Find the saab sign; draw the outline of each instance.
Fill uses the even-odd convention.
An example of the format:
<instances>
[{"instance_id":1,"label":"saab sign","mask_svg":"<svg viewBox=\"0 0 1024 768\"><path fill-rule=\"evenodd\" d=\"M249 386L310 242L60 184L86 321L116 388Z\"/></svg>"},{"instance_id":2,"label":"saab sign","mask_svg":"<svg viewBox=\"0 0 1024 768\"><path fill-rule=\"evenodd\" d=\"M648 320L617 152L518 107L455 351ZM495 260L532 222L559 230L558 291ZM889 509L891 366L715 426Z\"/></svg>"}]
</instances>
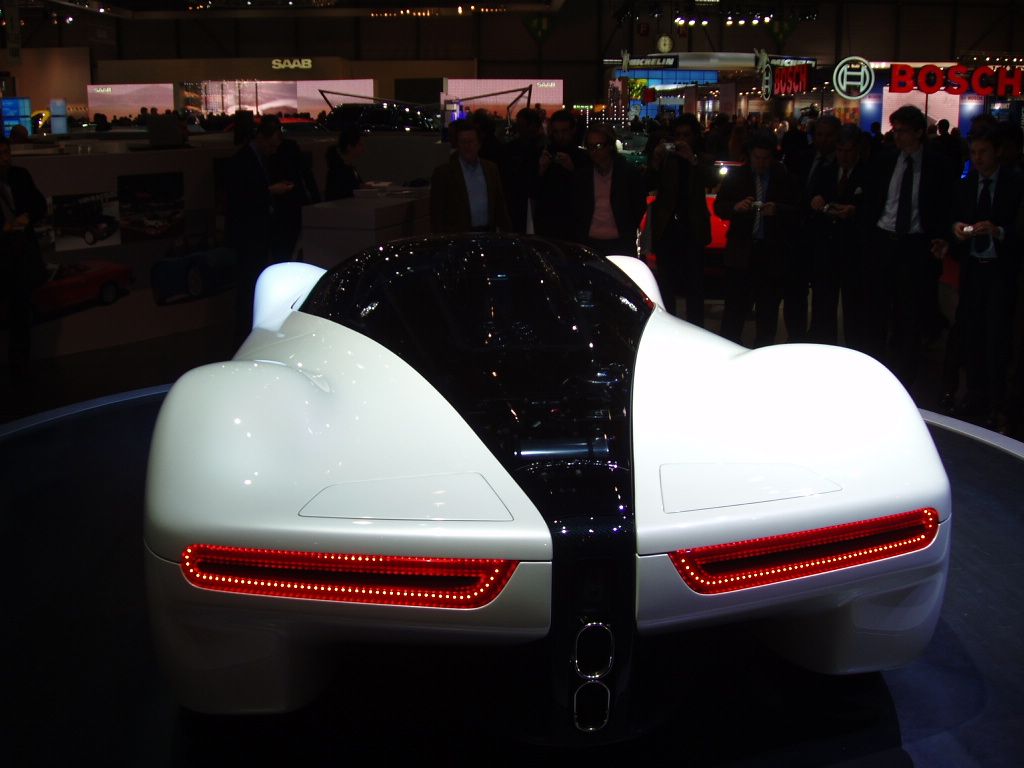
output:
<instances>
[{"instance_id":1,"label":"saab sign","mask_svg":"<svg viewBox=\"0 0 1024 768\"><path fill-rule=\"evenodd\" d=\"M294 70L292 69L307 70L312 69L313 64L312 59L308 58L282 59L276 58L271 60L271 68L275 70Z\"/></svg>"},{"instance_id":2,"label":"saab sign","mask_svg":"<svg viewBox=\"0 0 1024 768\"><path fill-rule=\"evenodd\" d=\"M890 93L906 93L916 89L926 94L932 94L944 90L952 95L960 95L971 92L984 96L1005 96L1020 97L1022 93L1022 81L1024 81L1024 69L1009 67L994 67L983 66L972 69L964 65L958 65L950 67L944 71L936 65L927 65L916 68L907 64L892 64L890 74Z\"/></svg>"}]
</instances>

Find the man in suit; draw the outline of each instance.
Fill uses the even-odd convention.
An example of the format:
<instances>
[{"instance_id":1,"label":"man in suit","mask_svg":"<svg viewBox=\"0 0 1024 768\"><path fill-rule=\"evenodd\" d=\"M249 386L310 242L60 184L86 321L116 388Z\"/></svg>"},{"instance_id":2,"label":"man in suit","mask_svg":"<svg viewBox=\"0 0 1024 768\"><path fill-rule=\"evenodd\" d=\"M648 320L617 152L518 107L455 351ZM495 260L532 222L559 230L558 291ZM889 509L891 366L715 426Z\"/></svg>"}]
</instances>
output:
<instances>
[{"instance_id":1,"label":"man in suit","mask_svg":"<svg viewBox=\"0 0 1024 768\"><path fill-rule=\"evenodd\" d=\"M706 203L706 189L712 181L710 164L700 157L700 127L694 115L684 115L672 123L672 143L663 141L654 148L651 158L651 177L658 194L651 208L650 226L653 250L657 257L657 276L660 289L668 311L675 314L677 288L682 283L685 287L687 322L704 327L704 291L703 287L704 249L711 239L710 215Z\"/></svg>"},{"instance_id":2,"label":"man in suit","mask_svg":"<svg viewBox=\"0 0 1024 768\"><path fill-rule=\"evenodd\" d=\"M748 144L749 164L732 169L723 182L715 201L715 213L722 219L730 222L725 253L726 279L726 296L721 333L725 337L740 344L744 323L752 307L756 307L755 348L774 343L777 330L786 252L798 214L798 185L782 164L775 161L775 136L766 132L756 132Z\"/></svg>"},{"instance_id":3,"label":"man in suit","mask_svg":"<svg viewBox=\"0 0 1024 768\"><path fill-rule=\"evenodd\" d=\"M835 164L821 163L811 177L808 187L810 214L806 220L812 259L812 315L810 327L810 340L819 343L837 344L838 339L838 304L842 296L845 342L849 346L862 351L865 347L864 290L860 217L864 191L864 165L860 162L861 148L861 133L855 125L845 125L840 128L835 148Z\"/></svg>"},{"instance_id":4,"label":"man in suit","mask_svg":"<svg viewBox=\"0 0 1024 768\"><path fill-rule=\"evenodd\" d=\"M937 309L937 284L941 269L941 256L950 228L950 209L953 189L952 178L945 156L925 144L926 118L918 108L907 105L896 110L890 118L896 150L879 154L868 175L865 193L865 225L867 229L864 256L868 272L869 324L869 352L887 364L904 385L909 387L915 379L922 354L922 336Z\"/></svg>"},{"instance_id":5,"label":"man in suit","mask_svg":"<svg viewBox=\"0 0 1024 768\"><path fill-rule=\"evenodd\" d=\"M295 187L292 182L283 181L271 183L270 159L277 151L283 139L280 121L276 116L267 115L262 118L252 137L232 158L227 168L226 187L226 236L228 244L236 253L237 264L235 328L235 342L240 344L251 330L254 293L258 275L270 264L271 246L275 239L274 216L275 198L290 192Z\"/></svg>"},{"instance_id":6,"label":"man in suit","mask_svg":"<svg viewBox=\"0 0 1024 768\"><path fill-rule=\"evenodd\" d=\"M787 153L784 164L797 180L801 188L803 218L798 225L799 232L792 245L787 251L784 284L783 312L788 342L800 342L808 340L808 291L812 280L816 247L814 239L814 217L810 215L807 204L812 196L811 187L814 179L836 173L836 146L842 122L833 115L823 115L815 121L812 131L812 144L801 151Z\"/></svg>"},{"instance_id":7,"label":"man in suit","mask_svg":"<svg viewBox=\"0 0 1024 768\"><path fill-rule=\"evenodd\" d=\"M1017 282L1021 264L1021 243L1015 221L1022 199L1022 181L1019 172L1010 166L1000 166L1000 134L994 129L982 128L969 136L971 172L958 186L954 203L953 234L961 267L960 294L956 326L959 330L959 347L966 374L967 395L956 411L957 416L973 420L980 419L990 427L998 427L1003 409L1011 349L1011 327L1016 298Z\"/></svg>"},{"instance_id":8,"label":"man in suit","mask_svg":"<svg viewBox=\"0 0 1024 768\"><path fill-rule=\"evenodd\" d=\"M517 113L515 122L517 137L506 144L501 155L500 167L503 188L514 231L524 233L528 231L530 207L530 192L536 185L539 161L543 148L543 139L540 113L533 108L525 107Z\"/></svg>"},{"instance_id":9,"label":"man in suit","mask_svg":"<svg viewBox=\"0 0 1024 768\"><path fill-rule=\"evenodd\" d=\"M453 233L469 231L511 231L511 224L505 200L498 165L480 157L481 142L477 127L469 121L454 121L449 128L452 135L455 151L447 162L437 167L433 172L430 194L431 231L437 233Z\"/></svg>"},{"instance_id":10,"label":"man in suit","mask_svg":"<svg viewBox=\"0 0 1024 768\"><path fill-rule=\"evenodd\" d=\"M9 140L0 135L0 259L0 295L7 299L9 315L9 359L13 378L21 378L29 365L32 312L31 296L34 289L45 280L46 273L33 227L47 214L47 204L28 171L12 165L12 154Z\"/></svg>"},{"instance_id":11,"label":"man in suit","mask_svg":"<svg viewBox=\"0 0 1024 768\"><path fill-rule=\"evenodd\" d=\"M614 131L608 125L596 124L589 127L583 141L591 162L591 167L577 168L573 176L572 201L577 240L603 255L637 255L636 238L640 223L646 208L646 186L639 171L618 155Z\"/></svg>"},{"instance_id":12,"label":"man in suit","mask_svg":"<svg viewBox=\"0 0 1024 768\"><path fill-rule=\"evenodd\" d=\"M538 159L536 176L531 194L533 206L534 226L536 234L561 240L572 240L576 238L572 196L573 177L576 170L591 166L586 152L578 146L575 116L568 110L558 110L548 120L548 140Z\"/></svg>"}]
</instances>

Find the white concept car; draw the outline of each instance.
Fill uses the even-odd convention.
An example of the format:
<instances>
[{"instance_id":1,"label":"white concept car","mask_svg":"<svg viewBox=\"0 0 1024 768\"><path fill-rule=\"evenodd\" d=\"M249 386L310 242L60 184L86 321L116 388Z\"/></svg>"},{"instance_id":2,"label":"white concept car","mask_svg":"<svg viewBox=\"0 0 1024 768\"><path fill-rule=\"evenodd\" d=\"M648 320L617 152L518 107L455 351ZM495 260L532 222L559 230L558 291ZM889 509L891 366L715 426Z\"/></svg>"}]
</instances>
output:
<instances>
[{"instance_id":1,"label":"white concept car","mask_svg":"<svg viewBox=\"0 0 1024 768\"><path fill-rule=\"evenodd\" d=\"M363 643L443 644L541 649L542 701L552 732L587 740L634 732L629 701L638 677L650 671L640 650L645 639L714 626L751 626L785 657L813 671L847 673L885 669L908 661L928 643L940 612L950 545L950 491L940 459L913 402L886 369L863 355L838 347L783 345L750 351L665 313L652 273L636 258L601 258L581 247L524 237L471 235L409 239L370 249L329 271L298 263L273 265L258 280L253 331L233 360L192 370L171 388L158 418L150 456L145 521L147 584L158 655L182 705L205 714L291 711L313 701L337 668L360 663L348 648Z\"/></svg>"}]
</instances>

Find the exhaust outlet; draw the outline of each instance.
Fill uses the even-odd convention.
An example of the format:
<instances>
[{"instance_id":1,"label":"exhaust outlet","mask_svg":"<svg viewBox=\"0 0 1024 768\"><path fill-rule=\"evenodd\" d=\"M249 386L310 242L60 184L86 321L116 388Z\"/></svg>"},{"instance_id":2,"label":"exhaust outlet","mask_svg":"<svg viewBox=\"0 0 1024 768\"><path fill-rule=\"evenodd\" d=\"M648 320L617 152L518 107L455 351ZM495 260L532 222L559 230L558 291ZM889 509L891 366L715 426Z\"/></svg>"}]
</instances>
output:
<instances>
[{"instance_id":1,"label":"exhaust outlet","mask_svg":"<svg viewBox=\"0 0 1024 768\"><path fill-rule=\"evenodd\" d=\"M573 663L577 674L588 680L596 680L602 678L610 672L614 663L614 638L610 628L607 624L600 622L591 622L586 624L577 632L574 646Z\"/></svg>"}]
</instances>

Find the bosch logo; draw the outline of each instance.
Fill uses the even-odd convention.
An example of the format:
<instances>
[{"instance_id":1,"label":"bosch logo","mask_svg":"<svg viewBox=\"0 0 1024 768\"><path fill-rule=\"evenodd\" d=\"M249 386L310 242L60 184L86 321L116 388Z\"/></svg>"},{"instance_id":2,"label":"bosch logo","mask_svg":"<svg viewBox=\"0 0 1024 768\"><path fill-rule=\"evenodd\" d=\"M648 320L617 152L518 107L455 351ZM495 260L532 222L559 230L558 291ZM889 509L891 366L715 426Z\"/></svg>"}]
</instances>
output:
<instances>
[{"instance_id":1,"label":"bosch logo","mask_svg":"<svg viewBox=\"0 0 1024 768\"><path fill-rule=\"evenodd\" d=\"M762 70L761 89L761 99L767 101L772 97L774 89L774 80L773 69L770 64L766 64Z\"/></svg>"},{"instance_id":2,"label":"bosch logo","mask_svg":"<svg viewBox=\"0 0 1024 768\"><path fill-rule=\"evenodd\" d=\"M833 74L833 83L836 93L843 98L850 100L859 100L868 95L875 82L875 76L868 61L860 57L846 57L836 65Z\"/></svg>"}]
</instances>

